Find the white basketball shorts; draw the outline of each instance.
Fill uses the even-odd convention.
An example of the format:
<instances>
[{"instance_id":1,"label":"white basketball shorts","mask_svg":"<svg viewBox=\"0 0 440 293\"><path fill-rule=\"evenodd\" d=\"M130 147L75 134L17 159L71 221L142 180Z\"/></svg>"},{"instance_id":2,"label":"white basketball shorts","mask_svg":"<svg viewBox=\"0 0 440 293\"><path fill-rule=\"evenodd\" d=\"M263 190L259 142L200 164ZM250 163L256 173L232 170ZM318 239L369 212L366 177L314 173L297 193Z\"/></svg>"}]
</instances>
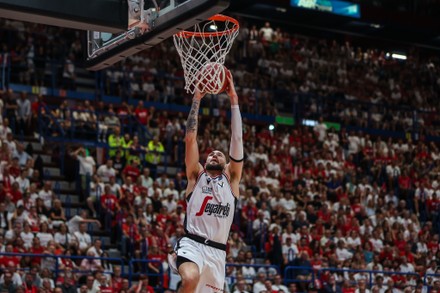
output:
<instances>
[{"instance_id":1,"label":"white basketball shorts","mask_svg":"<svg viewBox=\"0 0 440 293\"><path fill-rule=\"evenodd\" d=\"M186 237L183 237L177 244L175 248L177 255L185 258L197 264L200 274L200 280L195 292L198 293L215 293L224 292L225 276L226 253L225 251L202 244Z\"/></svg>"}]
</instances>

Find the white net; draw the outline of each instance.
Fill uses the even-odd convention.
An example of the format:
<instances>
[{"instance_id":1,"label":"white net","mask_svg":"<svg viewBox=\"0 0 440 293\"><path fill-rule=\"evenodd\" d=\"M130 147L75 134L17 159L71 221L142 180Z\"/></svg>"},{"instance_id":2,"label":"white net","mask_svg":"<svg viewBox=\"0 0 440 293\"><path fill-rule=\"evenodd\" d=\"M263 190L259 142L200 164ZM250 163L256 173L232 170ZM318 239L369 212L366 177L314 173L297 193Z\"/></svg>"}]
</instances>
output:
<instances>
[{"instance_id":1,"label":"white net","mask_svg":"<svg viewBox=\"0 0 440 293\"><path fill-rule=\"evenodd\" d=\"M210 63L214 63L224 64L226 56L229 52L238 33L239 24L235 19L221 15L215 15L208 20L199 24L195 25L192 31L183 31L173 36L175 46L180 56L184 72L185 82L185 88L187 92L194 93L196 88L204 92L212 92L206 87L210 85L219 83L219 78L222 74L223 66L215 66L209 67L215 70L204 70L201 79L201 71L203 67Z\"/></svg>"}]
</instances>

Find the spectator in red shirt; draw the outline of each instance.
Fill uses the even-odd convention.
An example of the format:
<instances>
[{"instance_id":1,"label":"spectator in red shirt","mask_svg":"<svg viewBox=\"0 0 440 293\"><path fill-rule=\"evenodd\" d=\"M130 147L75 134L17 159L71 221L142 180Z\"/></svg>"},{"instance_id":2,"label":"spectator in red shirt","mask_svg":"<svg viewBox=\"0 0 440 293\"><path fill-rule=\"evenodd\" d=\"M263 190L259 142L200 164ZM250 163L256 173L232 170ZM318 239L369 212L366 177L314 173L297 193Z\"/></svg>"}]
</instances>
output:
<instances>
[{"instance_id":1,"label":"spectator in red shirt","mask_svg":"<svg viewBox=\"0 0 440 293\"><path fill-rule=\"evenodd\" d=\"M34 237L32 241L32 246L29 251L30 253L35 254L44 254L42 253L46 250L45 249L42 245L41 247L40 239L38 237ZM32 264L36 265L41 266L41 257L33 257L32 260Z\"/></svg>"},{"instance_id":2,"label":"spectator in red shirt","mask_svg":"<svg viewBox=\"0 0 440 293\"><path fill-rule=\"evenodd\" d=\"M298 247L299 254L301 254L303 252L307 253L308 257L309 255L309 259L313 256L313 252L309 246L309 243L307 237L303 236L300 240Z\"/></svg>"},{"instance_id":3,"label":"spectator in red shirt","mask_svg":"<svg viewBox=\"0 0 440 293\"><path fill-rule=\"evenodd\" d=\"M35 276L29 273L25 275L25 279L23 283L24 291L26 293L38 293L39 291L38 287L34 284L35 278Z\"/></svg>"},{"instance_id":4,"label":"spectator in red shirt","mask_svg":"<svg viewBox=\"0 0 440 293\"><path fill-rule=\"evenodd\" d=\"M125 222L122 225L122 230L124 237L125 235L126 242L127 256L130 257L134 255L134 251L138 248L140 239L141 239L137 225L134 222L133 217L130 213L126 218Z\"/></svg>"},{"instance_id":5,"label":"spectator in red shirt","mask_svg":"<svg viewBox=\"0 0 440 293\"><path fill-rule=\"evenodd\" d=\"M323 204L321 208L317 213L317 217L323 221L324 223L328 223L330 221L331 215L331 214L328 209L328 205L327 204Z\"/></svg>"},{"instance_id":6,"label":"spectator in red shirt","mask_svg":"<svg viewBox=\"0 0 440 293\"><path fill-rule=\"evenodd\" d=\"M104 189L104 193L105 194L101 195L100 201L101 205L103 211L110 213L113 215L115 212L119 210L119 206L117 197L113 194L111 192L110 186L106 185Z\"/></svg>"},{"instance_id":7,"label":"spectator in red shirt","mask_svg":"<svg viewBox=\"0 0 440 293\"><path fill-rule=\"evenodd\" d=\"M9 173L15 178L19 177L21 171L19 163L19 159L18 157L14 157L12 160L11 165L9 167Z\"/></svg>"},{"instance_id":8,"label":"spectator in red shirt","mask_svg":"<svg viewBox=\"0 0 440 293\"><path fill-rule=\"evenodd\" d=\"M103 274L98 275L100 276L96 275L96 279L98 280L99 284L99 291L102 293L111 293L115 292L111 283L107 278L107 276Z\"/></svg>"},{"instance_id":9,"label":"spectator in red shirt","mask_svg":"<svg viewBox=\"0 0 440 293\"><path fill-rule=\"evenodd\" d=\"M243 222L245 223L249 222L253 222L257 217L258 210L256 206L254 201L250 200L249 200L247 204L247 205L242 208L242 214L241 212Z\"/></svg>"},{"instance_id":10,"label":"spectator in red shirt","mask_svg":"<svg viewBox=\"0 0 440 293\"><path fill-rule=\"evenodd\" d=\"M152 262L148 263L148 271L154 274L160 274L162 265L162 262L166 259L166 255L161 253L158 248L159 247L152 245L154 246L150 246L148 253L148 259L153 261L155 262ZM155 286L159 285L160 279L159 275L155 276L153 276L150 281L151 285Z\"/></svg>"},{"instance_id":11,"label":"spectator in red shirt","mask_svg":"<svg viewBox=\"0 0 440 293\"><path fill-rule=\"evenodd\" d=\"M20 257L16 256L9 256L5 255L0 257L0 265L4 268L6 268L10 266L19 267L20 261ZM5 252L8 253L13 253L13 246L12 244L8 244L5 249Z\"/></svg>"},{"instance_id":12,"label":"spectator in red shirt","mask_svg":"<svg viewBox=\"0 0 440 293\"><path fill-rule=\"evenodd\" d=\"M138 283L133 285L130 289L129 292L140 292L153 293L155 292L153 287L150 285L149 284L149 280L148 276L144 275L142 275L141 277L140 275L139 281Z\"/></svg>"},{"instance_id":13,"label":"spectator in red shirt","mask_svg":"<svg viewBox=\"0 0 440 293\"><path fill-rule=\"evenodd\" d=\"M128 165L123 169L122 176L124 183L126 182L127 177L131 177L132 181L133 182L137 182L137 180L140 175L139 165L139 161L137 159L133 159L130 165L126 164Z\"/></svg>"},{"instance_id":14,"label":"spectator in red shirt","mask_svg":"<svg viewBox=\"0 0 440 293\"><path fill-rule=\"evenodd\" d=\"M101 219L102 223L104 223L106 228L109 228L115 218L114 217L116 213L120 208L117 197L113 194L111 193L110 186L106 185L104 188L105 193L101 196L100 200L101 208Z\"/></svg>"},{"instance_id":15,"label":"spectator in red shirt","mask_svg":"<svg viewBox=\"0 0 440 293\"><path fill-rule=\"evenodd\" d=\"M18 182L14 182L12 185L10 193L12 203L13 201L15 205L18 201L22 199L22 194L19 189L19 185Z\"/></svg>"},{"instance_id":16,"label":"spectator in red shirt","mask_svg":"<svg viewBox=\"0 0 440 293\"><path fill-rule=\"evenodd\" d=\"M116 264L113 268L113 272L111 281L113 288L114 292L118 292L122 289L122 285L124 278L121 277L122 273L121 266L117 265Z\"/></svg>"},{"instance_id":17,"label":"spectator in red shirt","mask_svg":"<svg viewBox=\"0 0 440 293\"><path fill-rule=\"evenodd\" d=\"M118 115L121 122L121 124L127 124L128 120L128 115L131 115L130 110L126 102L123 102L117 112L117 116Z\"/></svg>"},{"instance_id":18,"label":"spectator in red shirt","mask_svg":"<svg viewBox=\"0 0 440 293\"><path fill-rule=\"evenodd\" d=\"M145 108L144 107L143 101L139 101L138 104L138 105L135 110L135 115L138 120L142 125L147 126L149 121L149 114L147 109Z\"/></svg>"}]
</instances>

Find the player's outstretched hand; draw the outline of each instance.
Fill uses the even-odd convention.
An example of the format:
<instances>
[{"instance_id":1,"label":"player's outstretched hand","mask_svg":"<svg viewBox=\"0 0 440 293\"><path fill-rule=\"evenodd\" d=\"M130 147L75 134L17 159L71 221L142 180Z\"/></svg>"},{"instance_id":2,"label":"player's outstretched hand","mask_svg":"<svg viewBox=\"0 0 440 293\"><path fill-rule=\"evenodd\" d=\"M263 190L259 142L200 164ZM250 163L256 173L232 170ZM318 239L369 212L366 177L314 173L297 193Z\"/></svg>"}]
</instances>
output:
<instances>
[{"instance_id":1,"label":"player's outstretched hand","mask_svg":"<svg viewBox=\"0 0 440 293\"><path fill-rule=\"evenodd\" d=\"M235 88L232 75L230 71L228 69L227 71L227 82L228 84L226 90L227 95L230 97L231 101L231 102L238 103L238 97Z\"/></svg>"}]
</instances>

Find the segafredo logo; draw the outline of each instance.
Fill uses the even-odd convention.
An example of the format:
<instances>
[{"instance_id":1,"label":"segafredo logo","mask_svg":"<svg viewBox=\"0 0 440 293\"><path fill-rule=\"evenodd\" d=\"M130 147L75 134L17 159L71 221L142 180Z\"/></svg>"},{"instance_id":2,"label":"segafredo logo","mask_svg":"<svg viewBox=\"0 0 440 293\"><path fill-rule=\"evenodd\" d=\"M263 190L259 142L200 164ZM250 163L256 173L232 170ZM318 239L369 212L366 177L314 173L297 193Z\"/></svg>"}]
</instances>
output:
<instances>
[{"instance_id":1,"label":"segafredo logo","mask_svg":"<svg viewBox=\"0 0 440 293\"><path fill-rule=\"evenodd\" d=\"M216 217L218 217L225 218L229 216L230 210L231 208L229 203L223 205L220 203L217 204L213 203L209 203L209 199L210 200L214 198L211 196L206 196L202 204L200 209L196 214L196 216L201 216L204 214L206 214L210 216L212 215Z\"/></svg>"}]
</instances>

